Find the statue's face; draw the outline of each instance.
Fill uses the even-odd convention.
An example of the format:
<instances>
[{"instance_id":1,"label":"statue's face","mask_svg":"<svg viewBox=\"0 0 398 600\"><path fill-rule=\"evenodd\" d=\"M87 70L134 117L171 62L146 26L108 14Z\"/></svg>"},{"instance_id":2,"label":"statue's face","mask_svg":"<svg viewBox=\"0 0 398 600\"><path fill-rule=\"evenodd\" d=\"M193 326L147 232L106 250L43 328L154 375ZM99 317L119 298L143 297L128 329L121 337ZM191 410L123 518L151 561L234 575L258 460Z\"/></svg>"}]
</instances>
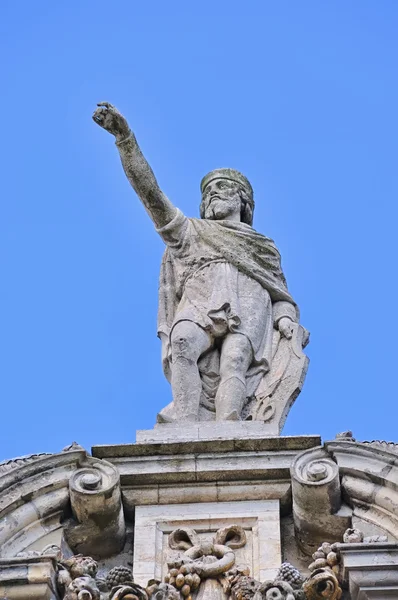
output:
<instances>
[{"instance_id":1,"label":"statue's face","mask_svg":"<svg viewBox=\"0 0 398 600\"><path fill-rule=\"evenodd\" d=\"M224 179L216 179L209 182L203 192L202 198L205 208L204 218L215 220L229 219L238 216L240 221L241 201L239 187L237 183Z\"/></svg>"}]
</instances>

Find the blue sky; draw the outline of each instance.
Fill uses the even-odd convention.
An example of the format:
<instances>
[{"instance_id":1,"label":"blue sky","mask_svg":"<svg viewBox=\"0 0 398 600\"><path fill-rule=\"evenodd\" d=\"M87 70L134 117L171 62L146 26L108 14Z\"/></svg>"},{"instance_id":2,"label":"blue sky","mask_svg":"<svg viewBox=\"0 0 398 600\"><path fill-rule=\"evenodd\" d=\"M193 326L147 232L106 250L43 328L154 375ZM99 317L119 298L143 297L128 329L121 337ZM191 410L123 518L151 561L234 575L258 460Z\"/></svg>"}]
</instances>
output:
<instances>
[{"instance_id":1,"label":"blue sky","mask_svg":"<svg viewBox=\"0 0 398 600\"><path fill-rule=\"evenodd\" d=\"M96 102L110 100L126 115L164 191L187 215L198 216L200 178L211 169L226 165L243 171L254 185L256 204L254 227L274 238L281 251L289 288L301 307L302 322L311 332L310 367L305 387L288 418L284 434L319 434L330 440L341 430L352 428L356 438L397 440L397 197L398 104L397 53L398 4L394 0L294 1L175 0L55 2L4 1L1 8L0 37L2 96L0 262L2 284L0 354L1 439L0 459L32 452L56 451L75 440L89 449L93 444L134 442L136 429L151 428L157 412L170 400L170 389L161 371L159 342L156 337L157 281L163 245L124 175L111 137L91 121Z\"/></svg>"}]
</instances>

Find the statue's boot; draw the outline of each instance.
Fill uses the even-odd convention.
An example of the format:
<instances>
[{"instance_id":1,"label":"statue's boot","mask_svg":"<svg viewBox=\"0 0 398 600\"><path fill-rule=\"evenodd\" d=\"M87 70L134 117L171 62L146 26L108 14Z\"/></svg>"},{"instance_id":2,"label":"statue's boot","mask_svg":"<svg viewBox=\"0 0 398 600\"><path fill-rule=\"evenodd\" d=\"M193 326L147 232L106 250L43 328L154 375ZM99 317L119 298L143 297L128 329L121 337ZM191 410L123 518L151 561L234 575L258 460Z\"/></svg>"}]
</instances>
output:
<instances>
[{"instance_id":1,"label":"statue's boot","mask_svg":"<svg viewBox=\"0 0 398 600\"><path fill-rule=\"evenodd\" d=\"M238 377L234 376L220 382L215 401L216 409L216 420L221 421L219 420L237 421L241 420L241 413L246 397L246 382Z\"/></svg>"},{"instance_id":2,"label":"statue's boot","mask_svg":"<svg viewBox=\"0 0 398 600\"><path fill-rule=\"evenodd\" d=\"M179 411L174 402L172 402L168 405L157 414L157 424L163 424L178 423L182 421L194 422L198 422L198 415L197 411L187 412L183 406Z\"/></svg>"}]
</instances>

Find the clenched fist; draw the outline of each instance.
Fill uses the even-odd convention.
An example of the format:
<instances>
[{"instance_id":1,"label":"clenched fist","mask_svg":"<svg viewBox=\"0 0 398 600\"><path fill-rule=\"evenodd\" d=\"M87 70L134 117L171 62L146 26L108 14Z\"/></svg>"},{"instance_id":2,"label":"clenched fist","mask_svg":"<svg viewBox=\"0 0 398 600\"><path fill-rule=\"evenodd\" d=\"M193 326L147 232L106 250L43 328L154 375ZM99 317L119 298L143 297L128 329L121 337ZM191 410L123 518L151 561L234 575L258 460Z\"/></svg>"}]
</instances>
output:
<instances>
[{"instance_id":1,"label":"clenched fist","mask_svg":"<svg viewBox=\"0 0 398 600\"><path fill-rule=\"evenodd\" d=\"M110 133L114 135L117 141L121 141L130 135L130 129L126 120L123 116L113 105L108 102L101 102L97 104L98 108L94 112L92 117L95 122Z\"/></svg>"}]
</instances>

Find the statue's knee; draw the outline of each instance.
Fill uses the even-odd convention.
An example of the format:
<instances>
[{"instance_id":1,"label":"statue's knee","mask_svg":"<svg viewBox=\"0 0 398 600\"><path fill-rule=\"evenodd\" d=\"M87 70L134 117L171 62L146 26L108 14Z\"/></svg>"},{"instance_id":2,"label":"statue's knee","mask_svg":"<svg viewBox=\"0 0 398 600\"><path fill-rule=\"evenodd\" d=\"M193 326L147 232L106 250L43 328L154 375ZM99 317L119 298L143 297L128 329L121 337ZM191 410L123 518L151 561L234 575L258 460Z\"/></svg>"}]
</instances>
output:
<instances>
[{"instance_id":1,"label":"statue's knee","mask_svg":"<svg viewBox=\"0 0 398 600\"><path fill-rule=\"evenodd\" d=\"M248 366L251 361L251 350L250 343L243 338L241 342L223 349L223 358L221 366L221 377L229 377L236 374L242 376L246 375L246 373Z\"/></svg>"},{"instance_id":2,"label":"statue's knee","mask_svg":"<svg viewBox=\"0 0 398 600\"><path fill-rule=\"evenodd\" d=\"M223 370L227 371L231 374L237 372L239 373L243 371L245 362L243 356L237 352L229 353L225 358Z\"/></svg>"},{"instance_id":3,"label":"statue's knee","mask_svg":"<svg viewBox=\"0 0 398 600\"><path fill-rule=\"evenodd\" d=\"M183 358L187 360L195 360L199 359L197 346L198 346L197 340L194 332L190 326L182 323L176 325L172 333L171 340L171 347L173 362L178 358Z\"/></svg>"}]
</instances>

